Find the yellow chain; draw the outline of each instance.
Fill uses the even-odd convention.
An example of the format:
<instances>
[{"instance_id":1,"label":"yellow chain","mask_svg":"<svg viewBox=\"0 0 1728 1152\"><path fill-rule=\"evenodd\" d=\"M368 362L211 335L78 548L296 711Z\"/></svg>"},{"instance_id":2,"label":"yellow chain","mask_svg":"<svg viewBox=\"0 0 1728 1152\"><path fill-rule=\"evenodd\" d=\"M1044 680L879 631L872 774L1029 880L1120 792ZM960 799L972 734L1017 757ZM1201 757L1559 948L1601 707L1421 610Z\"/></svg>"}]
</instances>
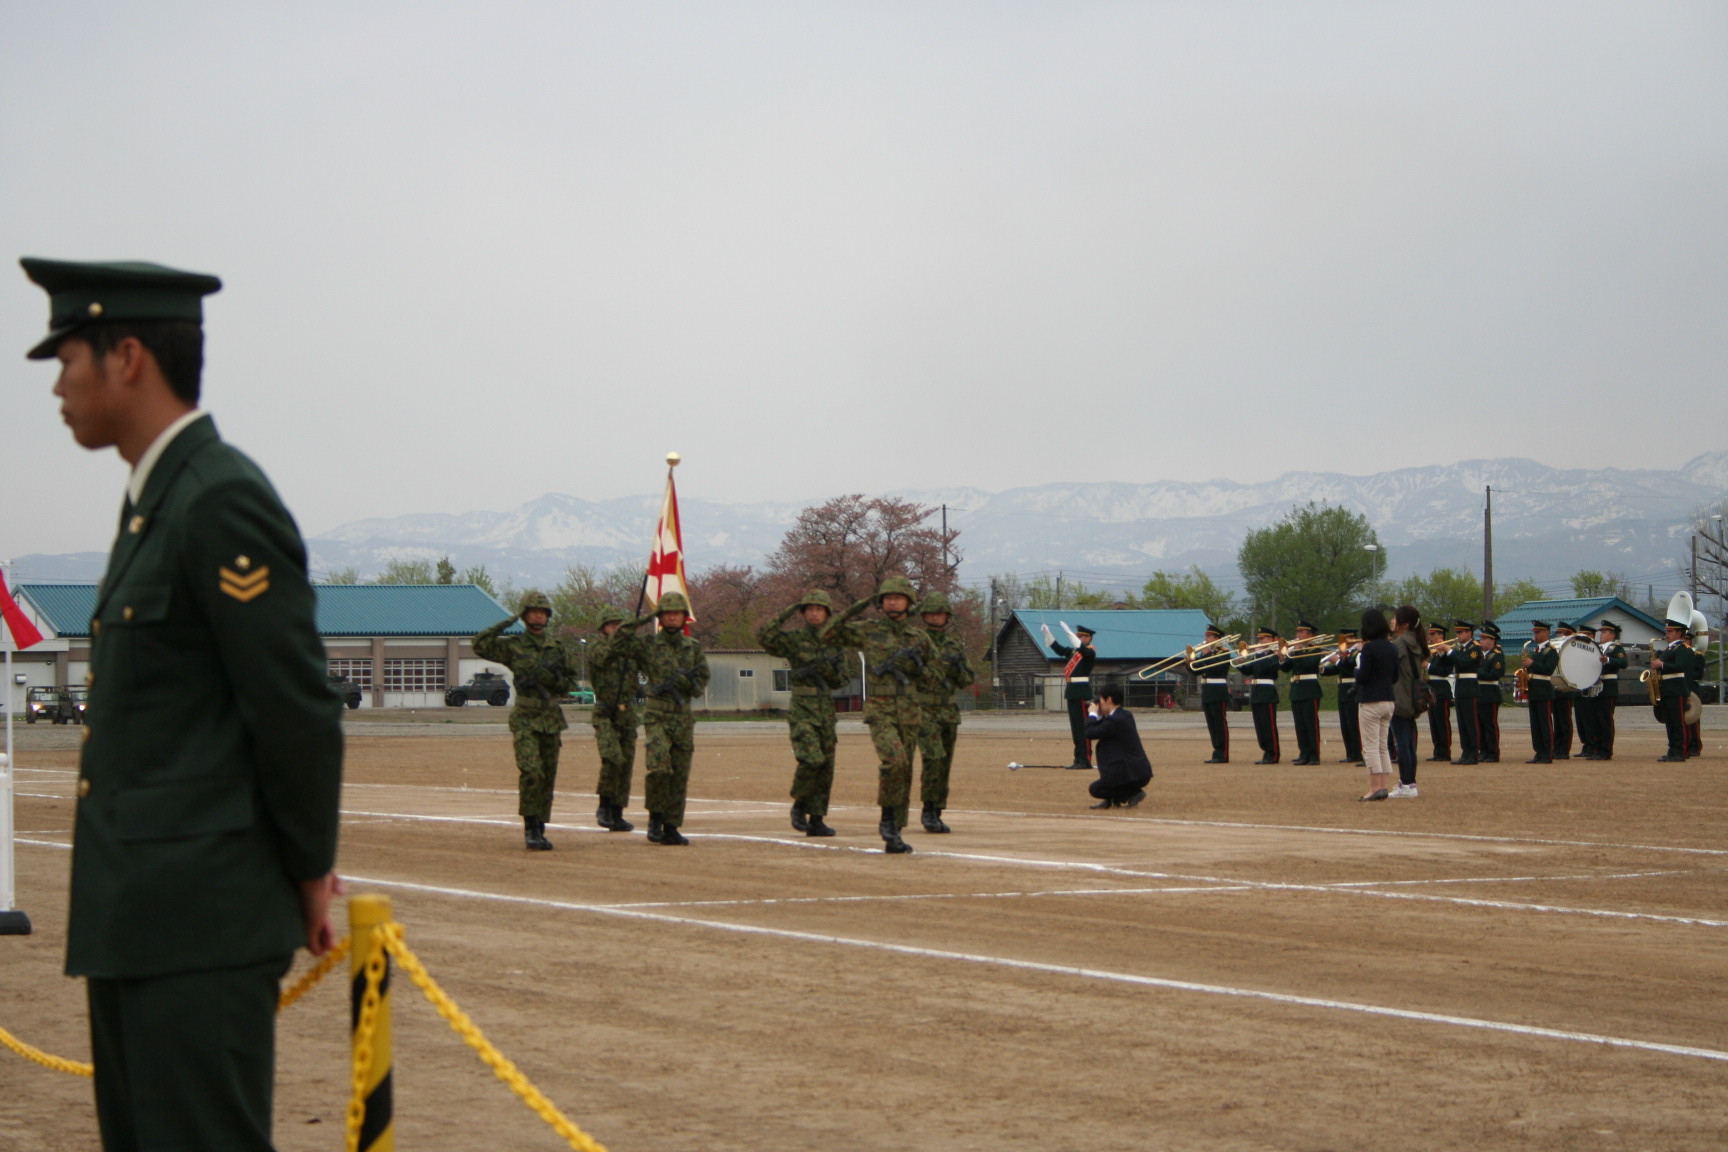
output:
<instances>
[{"instance_id":1,"label":"yellow chain","mask_svg":"<svg viewBox=\"0 0 1728 1152\"><path fill-rule=\"evenodd\" d=\"M487 1065L538 1115L578 1152L606 1152L605 1148L570 1121L501 1053L484 1037L470 1019L432 979L424 966L405 944L402 924L394 921L378 929L383 945L442 1016Z\"/></svg>"},{"instance_id":2,"label":"yellow chain","mask_svg":"<svg viewBox=\"0 0 1728 1152\"><path fill-rule=\"evenodd\" d=\"M48 1054L17 1039L4 1029L0 1027L0 1043L27 1059L54 1070L86 1077L93 1077L93 1065L89 1063L79 1062Z\"/></svg>"},{"instance_id":3,"label":"yellow chain","mask_svg":"<svg viewBox=\"0 0 1728 1152\"><path fill-rule=\"evenodd\" d=\"M27 1059L53 1070L86 1077L93 1077L93 1064L51 1055L19 1040L3 1028L0 1028L0 1044ZM311 969L280 995L278 1011L285 1009L301 998L347 955L351 941L345 937Z\"/></svg>"},{"instance_id":4,"label":"yellow chain","mask_svg":"<svg viewBox=\"0 0 1728 1152\"><path fill-rule=\"evenodd\" d=\"M381 1001L381 987L385 970L385 948L381 939L365 962L364 973L366 984L353 1042L352 1092L346 1115L346 1147L349 1152L358 1152L361 1129L365 1114L366 1090L374 1054L373 1040Z\"/></svg>"}]
</instances>

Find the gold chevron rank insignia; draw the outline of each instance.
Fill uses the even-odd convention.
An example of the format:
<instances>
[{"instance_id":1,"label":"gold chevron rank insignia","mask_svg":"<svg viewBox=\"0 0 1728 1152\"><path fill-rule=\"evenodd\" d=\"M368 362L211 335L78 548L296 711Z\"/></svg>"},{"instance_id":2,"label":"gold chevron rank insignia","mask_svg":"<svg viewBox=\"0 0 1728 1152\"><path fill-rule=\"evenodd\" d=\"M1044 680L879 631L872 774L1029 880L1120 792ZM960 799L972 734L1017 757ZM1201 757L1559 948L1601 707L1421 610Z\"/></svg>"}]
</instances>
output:
<instances>
[{"instance_id":1,"label":"gold chevron rank insignia","mask_svg":"<svg viewBox=\"0 0 1728 1152\"><path fill-rule=\"evenodd\" d=\"M219 588L225 594L242 603L249 602L269 589L269 569L267 565L243 574L225 566L219 569ZM244 556L237 561L243 568L249 566L249 562Z\"/></svg>"}]
</instances>

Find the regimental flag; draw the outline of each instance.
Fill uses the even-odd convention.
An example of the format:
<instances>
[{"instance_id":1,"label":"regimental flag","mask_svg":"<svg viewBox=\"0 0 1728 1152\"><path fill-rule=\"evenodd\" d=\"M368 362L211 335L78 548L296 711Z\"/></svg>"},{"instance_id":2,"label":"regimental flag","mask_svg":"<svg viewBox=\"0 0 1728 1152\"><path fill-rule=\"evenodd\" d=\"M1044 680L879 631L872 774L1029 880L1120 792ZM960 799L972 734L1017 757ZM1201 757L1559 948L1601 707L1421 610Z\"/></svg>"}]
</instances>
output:
<instances>
[{"instance_id":1,"label":"regimental flag","mask_svg":"<svg viewBox=\"0 0 1728 1152\"><path fill-rule=\"evenodd\" d=\"M39 630L15 601L7 588L3 572L0 572L0 613L17 649L22 651L42 641L43 637Z\"/></svg>"},{"instance_id":2,"label":"regimental flag","mask_svg":"<svg viewBox=\"0 0 1728 1152\"><path fill-rule=\"evenodd\" d=\"M673 471L677 460L675 456L670 458L663 504L655 534L645 580L645 597L650 610L668 592L680 592L689 600L681 535L681 529ZM695 617L693 610L687 617L683 632L688 636Z\"/></svg>"}]
</instances>

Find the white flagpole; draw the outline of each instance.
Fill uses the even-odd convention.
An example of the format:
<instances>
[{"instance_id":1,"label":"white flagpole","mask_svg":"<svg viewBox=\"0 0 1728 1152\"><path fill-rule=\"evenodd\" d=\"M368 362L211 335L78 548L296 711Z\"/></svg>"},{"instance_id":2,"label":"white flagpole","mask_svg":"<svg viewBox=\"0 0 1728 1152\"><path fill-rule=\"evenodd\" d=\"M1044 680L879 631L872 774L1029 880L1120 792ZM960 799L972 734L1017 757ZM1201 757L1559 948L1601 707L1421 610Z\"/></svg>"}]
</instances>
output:
<instances>
[{"instance_id":1,"label":"white flagpole","mask_svg":"<svg viewBox=\"0 0 1728 1152\"><path fill-rule=\"evenodd\" d=\"M4 658L5 702L5 752L0 757L0 935L27 935L31 933L31 924L26 914L16 909L14 846L13 757L13 706L16 686L13 675L12 653L15 643L8 628L0 627L5 645Z\"/></svg>"}]
</instances>

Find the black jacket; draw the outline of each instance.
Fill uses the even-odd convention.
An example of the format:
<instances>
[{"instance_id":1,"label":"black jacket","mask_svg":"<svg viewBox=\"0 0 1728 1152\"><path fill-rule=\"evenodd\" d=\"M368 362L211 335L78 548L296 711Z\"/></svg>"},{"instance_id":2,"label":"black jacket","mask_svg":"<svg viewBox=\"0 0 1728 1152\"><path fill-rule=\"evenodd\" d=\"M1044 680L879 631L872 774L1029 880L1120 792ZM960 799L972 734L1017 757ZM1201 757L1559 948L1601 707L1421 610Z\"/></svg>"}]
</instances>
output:
<instances>
[{"instance_id":1,"label":"black jacket","mask_svg":"<svg viewBox=\"0 0 1728 1152\"><path fill-rule=\"evenodd\" d=\"M1133 715L1124 708L1118 708L1109 714L1089 719L1086 726L1086 737L1096 743L1095 753L1101 781L1108 786L1141 788L1152 779L1153 769L1141 743Z\"/></svg>"}]
</instances>

